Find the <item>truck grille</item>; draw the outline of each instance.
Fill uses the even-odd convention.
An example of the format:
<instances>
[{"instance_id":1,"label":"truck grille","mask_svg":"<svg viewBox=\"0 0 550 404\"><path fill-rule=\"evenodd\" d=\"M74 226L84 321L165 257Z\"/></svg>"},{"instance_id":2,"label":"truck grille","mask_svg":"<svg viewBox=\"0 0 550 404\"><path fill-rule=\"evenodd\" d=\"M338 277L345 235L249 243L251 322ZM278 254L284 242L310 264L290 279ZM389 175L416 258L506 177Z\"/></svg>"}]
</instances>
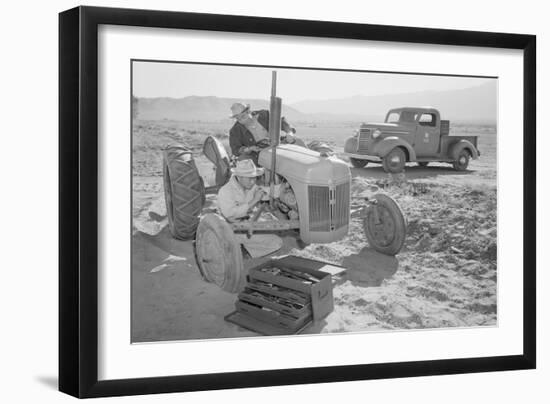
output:
<instances>
[{"instance_id":1,"label":"truck grille","mask_svg":"<svg viewBox=\"0 0 550 404\"><path fill-rule=\"evenodd\" d=\"M364 152L368 151L368 143L370 138L371 130L369 129L360 129L358 137L357 148L357 152Z\"/></svg>"},{"instance_id":2,"label":"truck grille","mask_svg":"<svg viewBox=\"0 0 550 404\"><path fill-rule=\"evenodd\" d=\"M333 187L323 186L308 186L309 213L309 225L311 231L331 231L336 230L349 224L350 185L349 181Z\"/></svg>"}]
</instances>

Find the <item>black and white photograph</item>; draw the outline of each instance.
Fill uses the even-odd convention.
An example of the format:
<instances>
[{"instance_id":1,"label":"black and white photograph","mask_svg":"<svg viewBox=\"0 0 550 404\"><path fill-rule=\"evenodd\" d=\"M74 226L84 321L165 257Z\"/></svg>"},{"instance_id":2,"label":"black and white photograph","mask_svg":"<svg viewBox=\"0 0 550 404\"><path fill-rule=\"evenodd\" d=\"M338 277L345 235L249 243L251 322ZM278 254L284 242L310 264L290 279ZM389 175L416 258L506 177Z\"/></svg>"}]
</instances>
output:
<instances>
[{"instance_id":1,"label":"black and white photograph","mask_svg":"<svg viewBox=\"0 0 550 404\"><path fill-rule=\"evenodd\" d=\"M498 77L323 69L296 66L261 66L136 59L130 62L131 76L132 218L131 239L131 343L322 334L384 332L498 326L497 195Z\"/></svg>"}]
</instances>

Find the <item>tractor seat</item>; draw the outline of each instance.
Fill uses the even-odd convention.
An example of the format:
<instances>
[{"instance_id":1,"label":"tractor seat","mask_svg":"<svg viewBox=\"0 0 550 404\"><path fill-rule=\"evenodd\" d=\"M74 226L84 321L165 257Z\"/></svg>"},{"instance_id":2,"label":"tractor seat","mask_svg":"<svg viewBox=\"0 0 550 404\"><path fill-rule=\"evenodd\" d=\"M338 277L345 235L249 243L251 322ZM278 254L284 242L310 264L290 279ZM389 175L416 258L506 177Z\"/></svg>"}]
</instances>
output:
<instances>
[{"instance_id":1,"label":"tractor seat","mask_svg":"<svg viewBox=\"0 0 550 404\"><path fill-rule=\"evenodd\" d=\"M230 158L224 146L219 140L212 136L208 136L205 140L203 146L203 152L208 159L216 166L216 172L215 181L218 188L226 184L231 176L230 165Z\"/></svg>"}]
</instances>

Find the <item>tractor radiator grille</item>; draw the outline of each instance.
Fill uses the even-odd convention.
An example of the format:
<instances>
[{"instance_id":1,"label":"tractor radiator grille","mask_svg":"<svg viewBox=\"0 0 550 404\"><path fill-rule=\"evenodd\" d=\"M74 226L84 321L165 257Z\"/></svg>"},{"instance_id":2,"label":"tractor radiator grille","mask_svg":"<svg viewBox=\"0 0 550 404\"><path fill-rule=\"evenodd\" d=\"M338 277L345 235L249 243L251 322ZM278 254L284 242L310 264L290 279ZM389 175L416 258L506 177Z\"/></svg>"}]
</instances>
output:
<instances>
[{"instance_id":1,"label":"tractor radiator grille","mask_svg":"<svg viewBox=\"0 0 550 404\"><path fill-rule=\"evenodd\" d=\"M309 223L311 231L333 231L349 224L350 183L346 182L335 187L321 186L308 186L309 213Z\"/></svg>"},{"instance_id":2,"label":"tractor radiator grille","mask_svg":"<svg viewBox=\"0 0 550 404\"><path fill-rule=\"evenodd\" d=\"M368 145L370 137L371 131L370 129L360 129L358 137L357 147L357 151L360 152L364 152L368 151Z\"/></svg>"},{"instance_id":3,"label":"tractor radiator grille","mask_svg":"<svg viewBox=\"0 0 550 404\"><path fill-rule=\"evenodd\" d=\"M309 186L308 189L309 211L309 222L311 231L330 231L330 216L329 193L329 186Z\"/></svg>"},{"instance_id":4,"label":"tractor radiator grille","mask_svg":"<svg viewBox=\"0 0 550 404\"><path fill-rule=\"evenodd\" d=\"M334 212L332 221L335 229L338 229L349 224L349 219L350 195L350 182L344 183L336 186L335 205Z\"/></svg>"}]
</instances>

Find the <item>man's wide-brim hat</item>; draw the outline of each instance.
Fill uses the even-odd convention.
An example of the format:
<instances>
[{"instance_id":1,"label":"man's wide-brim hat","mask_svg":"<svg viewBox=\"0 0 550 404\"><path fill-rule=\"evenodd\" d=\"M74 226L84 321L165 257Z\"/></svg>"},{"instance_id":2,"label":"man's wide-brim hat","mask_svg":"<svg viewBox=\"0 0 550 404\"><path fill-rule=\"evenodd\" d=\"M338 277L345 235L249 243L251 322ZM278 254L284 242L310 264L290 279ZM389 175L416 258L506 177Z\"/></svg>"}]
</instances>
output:
<instances>
[{"instance_id":1,"label":"man's wide-brim hat","mask_svg":"<svg viewBox=\"0 0 550 404\"><path fill-rule=\"evenodd\" d=\"M250 106L249 104L245 104L241 102L237 102L232 105L230 109L231 109L232 115L230 115L230 118L235 118L244 113L249 111L250 110Z\"/></svg>"},{"instance_id":2,"label":"man's wide-brim hat","mask_svg":"<svg viewBox=\"0 0 550 404\"><path fill-rule=\"evenodd\" d=\"M256 177L261 175L264 173L264 169L260 167L257 167L251 159L247 159L243 160L237 161L236 167L231 169L231 171L235 176L246 177Z\"/></svg>"}]
</instances>

